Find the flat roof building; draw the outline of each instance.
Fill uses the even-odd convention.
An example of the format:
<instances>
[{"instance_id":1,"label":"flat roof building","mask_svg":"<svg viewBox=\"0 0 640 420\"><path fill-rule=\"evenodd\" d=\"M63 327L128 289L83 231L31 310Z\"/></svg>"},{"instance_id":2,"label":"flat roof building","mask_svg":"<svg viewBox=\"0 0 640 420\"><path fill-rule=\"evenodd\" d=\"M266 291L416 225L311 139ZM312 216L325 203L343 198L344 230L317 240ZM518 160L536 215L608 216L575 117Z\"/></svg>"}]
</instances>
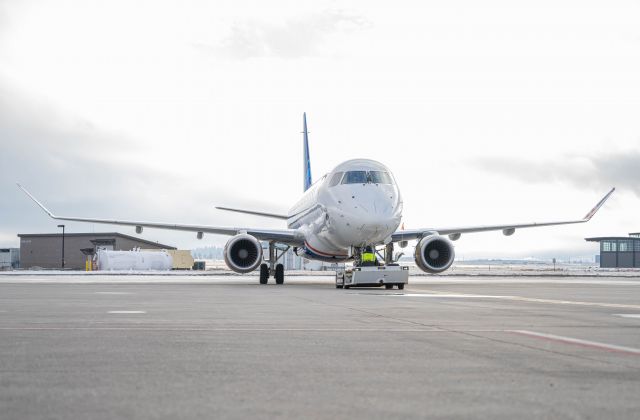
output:
<instances>
[{"instance_id":1,"label":"flat roof building","mask_svg":"<svg viewBox=\"0 0 640 420\"><path fill-rule=\"evenodd\" d=\"M119 233L109 232L105 233L68 233L64 234L65 268L84 270L86 255L93 255L97 249L119 250L126 251L138 248L175 250L175 247ZM20 265L22 269L36 268L61 268L62 258L62 233L53 233L51 234L18 234L20 241Z\"/></svg>"},{"instance_id":2,"label":"flat roof building","mask_svg":"<svg viewBox=\"0 0 640 420\"><path fill-rule=\"evenodd\" d=\"M640 233L630 233L628 237L601 237L585 238L586 241L595 242L599 242L600 246L600 268L629 268L640 267Z\"/></svg>"}]
</instances>

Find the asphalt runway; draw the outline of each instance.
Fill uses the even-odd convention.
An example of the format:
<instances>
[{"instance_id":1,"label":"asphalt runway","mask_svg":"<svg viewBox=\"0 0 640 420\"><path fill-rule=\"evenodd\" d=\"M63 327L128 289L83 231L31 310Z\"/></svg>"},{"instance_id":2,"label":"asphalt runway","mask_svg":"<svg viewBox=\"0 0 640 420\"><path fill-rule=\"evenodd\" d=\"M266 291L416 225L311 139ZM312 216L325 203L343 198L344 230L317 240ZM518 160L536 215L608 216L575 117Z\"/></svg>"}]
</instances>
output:
<instances>
[{"instance_id":1,"label":"asphalt runway","mask_svg":"<svg viewBox=\"0 0 640 420\"><path fill-rule=\"evenodd\" d=\"M404 291L379 289L336 290L330 277L291 277L288 284L259 286L256 277L209 277L205 279L103 276L86 281L82 276L16 277L0 275L0 419L243 418L640 418L640 278L581 279L577 278L449 278L443 281L428 277L414 278Z\"/></svg>"}]
</instances>

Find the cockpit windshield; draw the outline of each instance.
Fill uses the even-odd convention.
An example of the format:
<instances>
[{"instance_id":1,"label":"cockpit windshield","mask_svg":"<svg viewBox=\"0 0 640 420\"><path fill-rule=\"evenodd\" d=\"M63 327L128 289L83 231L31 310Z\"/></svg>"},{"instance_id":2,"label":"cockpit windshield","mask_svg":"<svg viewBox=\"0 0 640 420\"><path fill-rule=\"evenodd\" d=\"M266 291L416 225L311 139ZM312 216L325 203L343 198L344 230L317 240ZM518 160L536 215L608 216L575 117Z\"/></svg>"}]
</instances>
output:
<instances>
[{"instance_id":1,"label":"cockpit windshield","mask_svg":"<svg viewBox=\"0 0 640 420\"><path fill-rule=\"evenodd\" d=\"M393 184L391 178L387 172L379 171L371 171L370 170L369 175L370 182L377 184L389 184L389 185Z\"/></svg>"},{"instance_id":2,"label":"cockpit windshield","mask_svg":"<svg viewBox=\"0 0 640 420\"><path fill-rule=\"evenodd\" d=\"M379 184L385 184L392 185L393 183L391 176L387 172L381 171L349 171L344 174L341 184L364 184L368 183Z\"/></svg>"},{"instance_id":3,"label":"cockpit windshield","mask_svg":"<svg viewBox=\"0 0 640 420\"><path fill-rule=\"evenodd\" d=\"M367 183L367 172L365 171L349 171L345 173L345 175L342 180L342 184L350 184L363 183Z\"/></svg>"}]
</instances>

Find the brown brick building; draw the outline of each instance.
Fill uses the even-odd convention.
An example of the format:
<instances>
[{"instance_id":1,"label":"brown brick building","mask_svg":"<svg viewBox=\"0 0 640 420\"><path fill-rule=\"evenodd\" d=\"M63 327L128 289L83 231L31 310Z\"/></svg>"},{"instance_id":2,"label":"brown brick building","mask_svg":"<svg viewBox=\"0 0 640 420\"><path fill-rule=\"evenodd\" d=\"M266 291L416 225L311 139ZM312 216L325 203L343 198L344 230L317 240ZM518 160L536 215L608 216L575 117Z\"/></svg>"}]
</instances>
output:
<instances>
[{"instance_id":1,"label":"brown brick building","mask_svg":"<svg viewBox=\"0 0 640 420\"><path fill-rule=\"evenodd\" d=\"M85 270L85 256L83 250L87 253L93 253L97 248L127 251L135 248L154 249L177 249L174 247L119 233L68 233L64 235L65 259L65 268L72 269ZM62 252L62 234L57 232L52 234L18 234L20 241L20 268L27 269L36 267L45 268L61 268Z\"/></svg>"}]
</instances>

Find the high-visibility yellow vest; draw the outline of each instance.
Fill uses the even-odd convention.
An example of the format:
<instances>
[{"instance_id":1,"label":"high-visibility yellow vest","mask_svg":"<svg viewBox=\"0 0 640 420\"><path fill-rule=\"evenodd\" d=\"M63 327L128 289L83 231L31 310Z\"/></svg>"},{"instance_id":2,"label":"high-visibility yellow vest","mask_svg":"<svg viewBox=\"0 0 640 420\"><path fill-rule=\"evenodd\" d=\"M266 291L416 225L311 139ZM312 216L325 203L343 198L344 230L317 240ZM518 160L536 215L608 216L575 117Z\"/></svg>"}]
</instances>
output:
<instances>
[{"instance_id":1,"label":"high-visibility yellow vest","mask_svg":"<svg viewBox=\"0 0 640 420\"><path fill-rule=\"evenodd\" d=\"M375 255L372 253L363 253L361 257L361 261L364 262L375 262Z\"/></svg>"}]
</instances>

